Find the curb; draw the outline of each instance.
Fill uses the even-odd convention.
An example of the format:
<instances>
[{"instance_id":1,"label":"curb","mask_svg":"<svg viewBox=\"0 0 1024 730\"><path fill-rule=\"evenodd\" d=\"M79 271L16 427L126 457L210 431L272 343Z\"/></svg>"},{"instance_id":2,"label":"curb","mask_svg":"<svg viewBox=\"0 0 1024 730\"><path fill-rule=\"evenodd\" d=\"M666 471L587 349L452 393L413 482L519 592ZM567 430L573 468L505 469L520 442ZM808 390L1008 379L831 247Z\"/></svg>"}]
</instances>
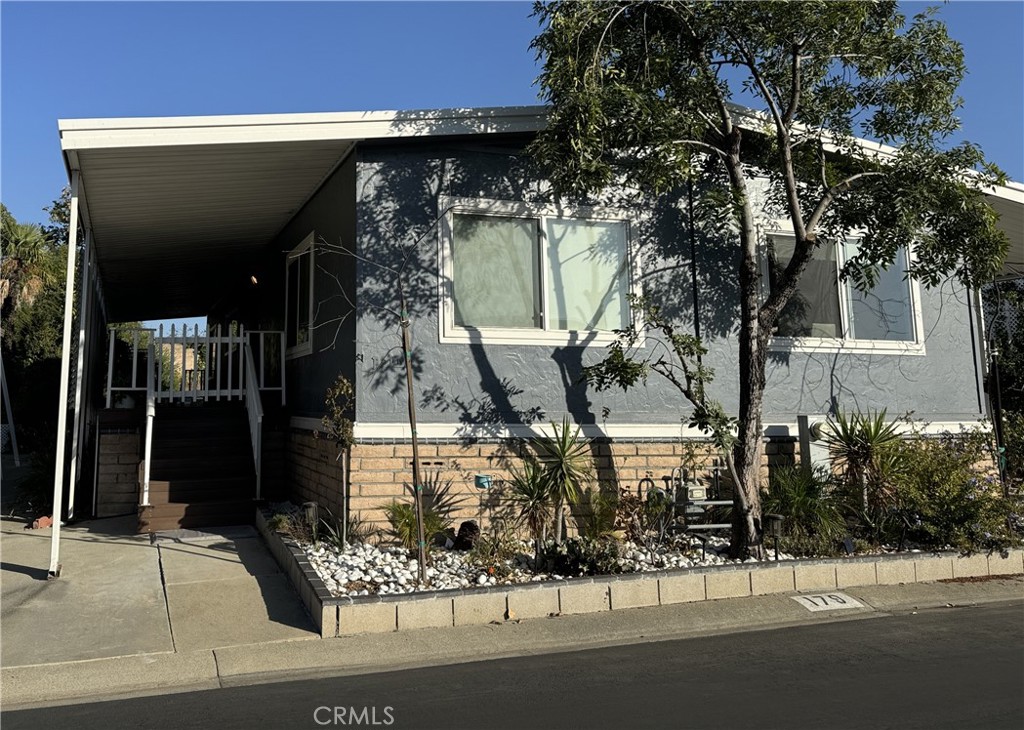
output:
<instances>
[{"instance_id":1,"label":"curb","mask_svg":"<svg viewBox=\"0 0 1024 730\"><path fill-rule=\"evenodd\" d=\"M920 583L951 579L1024 574L1024 549L966 555L951 552L890 555L741 564L581 578L479 588L381 596L333 597L296 543L269 530L264 513L257 511L256 525L283 572L289 576L323 638L421 629L486 625L510 620L596 613L606 611L808 591Z\"/></svg>"}]
</instances>

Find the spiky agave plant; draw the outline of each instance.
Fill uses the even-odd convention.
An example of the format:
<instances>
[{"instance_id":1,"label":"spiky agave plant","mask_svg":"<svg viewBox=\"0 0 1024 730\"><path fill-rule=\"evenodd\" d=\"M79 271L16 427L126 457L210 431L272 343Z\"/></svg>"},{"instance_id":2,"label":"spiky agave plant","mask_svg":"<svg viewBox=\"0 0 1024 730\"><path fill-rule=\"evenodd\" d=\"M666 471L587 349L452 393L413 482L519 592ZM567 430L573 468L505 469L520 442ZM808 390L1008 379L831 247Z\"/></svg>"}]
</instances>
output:
<instances>
[{"instance_id":1,"label":"spiky agave plant","mask_svg":"<svg viewBox=\"0 0 1024 730\"><path fill-rule=\"evenodd\" d=\"M564 416L561 427L551 422L553 434L537 439L534 444L542 466L543 472L554 506L554 536L557 543L562 541L562 512L564 504L577 504L584 485L592 480L592 459L589 439L581 438L582 428L577 425L575 430L571 429L568 416Z\"/></svg>"},{"instance_id":2,"label":"spiky agave plant","mask_svg":"<svg viewBox=\"0 0 1024 730\"><path fill-rule=\"evenodd\" d=\"M542 468L533 457L524 460L522 470L511 468L509 501L515 512L517 521L526 527L534 541L535 555L538 560L546 537L547 527L551 520L554 510L552 496Z\"/></svg>"},{"instance_id":3,"label":"spiky agave plant","mask_svg":"<svg viewBox=\"0 0 1024 730\"><path fill-rule=\"evenodd\" d=\"M862 511L866 519L871 520L870 510L884 508L893 496L889 491L886 484L887 476L900 466L894 460L894 446L901 438L896 421L887 422L885 409L878 412L855 412L849 415L840 410L829 422L823 434L823 440L828 447L834 462L844 476L847 485L859 490Z\"/></svg>"}]
</instances>

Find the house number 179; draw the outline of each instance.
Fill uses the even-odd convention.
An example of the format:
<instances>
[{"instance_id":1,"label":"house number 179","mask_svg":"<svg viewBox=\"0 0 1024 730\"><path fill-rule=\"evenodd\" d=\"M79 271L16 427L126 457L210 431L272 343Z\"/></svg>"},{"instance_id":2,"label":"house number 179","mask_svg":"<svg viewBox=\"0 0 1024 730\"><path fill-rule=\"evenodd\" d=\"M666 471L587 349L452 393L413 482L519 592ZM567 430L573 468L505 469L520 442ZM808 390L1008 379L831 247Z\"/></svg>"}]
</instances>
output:
<instances>
[{"instance_id":1,"label":"house number 179","mask_svg":"<svg viewBox=\"0 0 1024 730\"><path fill-rule=\"evenodd\" d=\"M796 596L792 596L793 599L806 608L811 611L838 610L841 609L856 608L864 606L860 602L844 593L835 592L826 594L811 594Z\"/></svg>"}]
</instances>

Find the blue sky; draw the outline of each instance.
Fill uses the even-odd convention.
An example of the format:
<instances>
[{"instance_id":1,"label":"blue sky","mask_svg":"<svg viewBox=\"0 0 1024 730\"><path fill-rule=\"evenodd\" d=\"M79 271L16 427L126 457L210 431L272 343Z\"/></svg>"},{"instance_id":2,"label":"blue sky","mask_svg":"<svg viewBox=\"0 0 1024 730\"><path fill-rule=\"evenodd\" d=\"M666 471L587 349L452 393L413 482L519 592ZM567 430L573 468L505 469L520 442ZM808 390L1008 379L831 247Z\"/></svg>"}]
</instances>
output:
<instances>
[{"instance_id":1,"label":"blue sky","mask_svg":"<svg viewBox=\"0 0 1024 730\"><path fill-rule=\"evenodd\" d=\"M537 66L528 45L538 29L527 2L142 3L138 2L94 3L0 2L0 197L20 222L44 221L43 207L52 201L66 182L56 128L57 118L226 114L463 107L537 103ZM988 156L1017 180L1024 180L1024 3L956 0L940 11L953 36L964 43L970 74L961 90L967 102L962 114L966 138L981 144ZM904 3L905 12L918 12L926 3Z\"/></svg>"}]
</instances>

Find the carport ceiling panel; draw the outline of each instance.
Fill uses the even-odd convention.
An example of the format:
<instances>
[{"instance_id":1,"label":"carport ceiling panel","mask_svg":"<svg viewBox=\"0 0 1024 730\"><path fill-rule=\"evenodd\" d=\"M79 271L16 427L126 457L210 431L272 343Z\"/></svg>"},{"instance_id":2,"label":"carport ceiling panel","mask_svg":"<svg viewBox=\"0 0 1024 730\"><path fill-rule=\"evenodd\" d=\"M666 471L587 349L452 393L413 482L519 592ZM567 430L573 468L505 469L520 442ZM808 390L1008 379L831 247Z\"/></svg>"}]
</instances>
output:
<instances>
[{"instance_id":1,"label":"carport ceiling panel","mask_svg":"<svg viewBox=\"0 0 1024 730\"><path fill-rule=\"evenodd\" d=\"M78 151L85 184L85 189L100 259L137 257L142 246L147 254L160 255L164 247L178 247L181 255L194 245L263 246L290 219L347 150L349 141L303 143L85 150Z\"/></svg>"}]
</instances>

